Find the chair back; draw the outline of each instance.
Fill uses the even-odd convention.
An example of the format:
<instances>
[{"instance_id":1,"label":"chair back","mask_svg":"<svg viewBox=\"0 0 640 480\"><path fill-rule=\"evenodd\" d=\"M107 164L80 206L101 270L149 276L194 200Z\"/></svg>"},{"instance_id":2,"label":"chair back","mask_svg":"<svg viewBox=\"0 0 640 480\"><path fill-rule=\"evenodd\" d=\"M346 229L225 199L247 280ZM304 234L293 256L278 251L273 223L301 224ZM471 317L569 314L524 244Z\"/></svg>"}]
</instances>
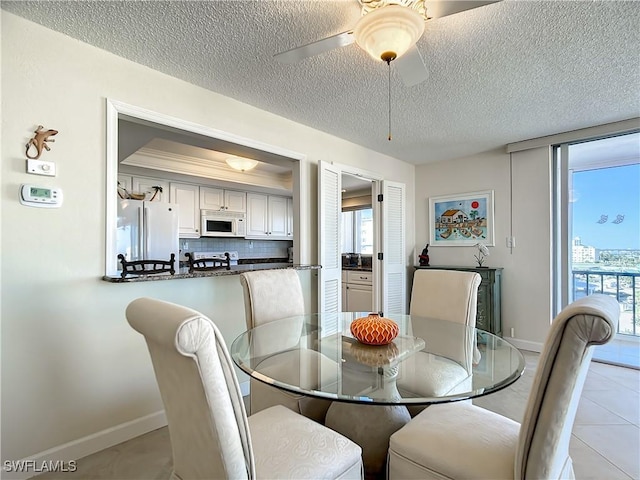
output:
<instances>
[{"instance_id":1,"label":"chair back","mask_svg":"<svg viewBox=\"0 0 640 480\"><path fill-rule=\"evenodd\" d=\"M255 464L253 456L247 418L240 389L228 351L220 331L210 319L198 312L182 306L149 298L140 298L130 303L126 310L126 316L130 325L145 337L167 416L173 454L174 477L186 479L237 478L255 478Z\"/></svg>"},{"instance_id":2,"label":"chair back","mask_svg":"<svg viewBox=\"0 0 640 480\"><path fill-rule=\"evenodd\" d=\"M279 319L304 314L304 299L300 280L295 270L291 269L279 269L275 270L267 270L241 273L240 278L244 291L246 321L248 330L265 323Z\"/></svg>"},{"instance_id":3,"label":"chair back","mask_svg":"<svg viewBox=\"0 0 640 480\"><path fill-rule=\"evenodd\" d=\"M620 309L616 300L606 295L596 294L579 299L562 310L554 320L546 338L539 361L520 431L516 456L515 479L536 478L569 478L573 471L569 451L570 438L579 401L593 352L593 346L606 343L612 339L617 331Z\"/></svg>"},{"instance_id":4,"label":"chair back","mask_svg":"<svg viewBox=\"0 0 640 480\"><path fill-rule=\"evenodd\" d=\"M481 279L480 275L476 272L432 269L419 269L415 271L411 296L410 311L411 316L428 317L463 324L473 328L476 324L477 302L477 294ZM476 337L472 329L468 329L459 336L454 335L446 337L448 341L440 343L433 352L458 361L470 375L473 364L480 362L481 354L477 347ZM421 326L418 321L413 321L413 334L428 339L429 331L421 331ZM421 325L425 330L427 325Z\"/></svg>"},{"instance_id":5,"label":"chair back","mask_svg":"<svg viewBox=\"0 0 640 480\"><path fill-rule=\"evenodd\" d=\"M414 274L410 308L410 314L425 317L431 317L464 324L475 327L477 308L477 292L482 278L475 272L429 269L417 269Z\"/></svg>"},{"instance_id":6,"label":"chair back","mask_svg":"<svg viewBox=\"0 0 640 480\"><path fill-rule=\"evenodd\" d=\"M278 331L273 331L273 335L268 336L264 334L252 337L251 354L255 357L268 356L278 352L287 352L266 361L274 363L273 368L286 378L292 375L297 375L300 382L306 382L310 385L317 385L318 365L328 359L319 353L303 348L299 350L304 323L302 317L294 318L305 314L304 299L300 280L295 270L291 269L269 270L245 272L240 275L240 280L243 286L247 329L259 328L272 321L288 318L289 328ZM280 390L273 386L265 384L251 377L250 382L251 394L250 398L252 414L274 405L282 405L320 423L324 423L324 419L331 402L327 400L309 397ZM305 355L309 357L302 363L289 355Z\"/></svg>"}]
</instances>

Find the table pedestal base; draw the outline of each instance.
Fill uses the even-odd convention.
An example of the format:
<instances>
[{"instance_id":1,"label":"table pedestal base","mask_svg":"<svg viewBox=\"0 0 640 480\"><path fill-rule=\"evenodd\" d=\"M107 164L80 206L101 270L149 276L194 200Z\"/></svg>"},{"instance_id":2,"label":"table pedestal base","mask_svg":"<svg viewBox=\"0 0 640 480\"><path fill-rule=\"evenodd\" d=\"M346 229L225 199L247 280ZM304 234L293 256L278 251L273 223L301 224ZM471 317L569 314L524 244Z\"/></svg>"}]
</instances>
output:
<instances>
[{"instance_id":1,"label":"table pedestal base","mask_svg":"<svg viewBox=\"0 0 640 480\"><path fill-rule=\"evenodd\" d=\"M407 407L403 406L354 404L334 401L328 410L325 422L326 426L342 434L362 447L363 453L364 470L366 479L384 479L386 474L386 462L390 436L411 420Z\"/></svg>"}]
</instances>

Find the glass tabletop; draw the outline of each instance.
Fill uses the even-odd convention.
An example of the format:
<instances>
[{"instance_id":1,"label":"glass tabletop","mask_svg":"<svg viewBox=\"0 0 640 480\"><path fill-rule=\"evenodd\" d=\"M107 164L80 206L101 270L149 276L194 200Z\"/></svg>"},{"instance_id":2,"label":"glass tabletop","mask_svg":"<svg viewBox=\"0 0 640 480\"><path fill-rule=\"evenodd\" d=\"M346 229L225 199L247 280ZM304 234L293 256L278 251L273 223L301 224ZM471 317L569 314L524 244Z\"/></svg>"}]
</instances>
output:
<instances>
[{"instance_id":1,"label":"glass tabletop","mask_svg":"<svg viewBox=\"0 0 640 480\"><path fill-rule=\"evenodd\" d=\"M239 368L254 378L282 389L301 394L340 401L386 405L420 405L469 399L497 391L516 381L523 373L525 364L522 354L513 346L501 338L487 332L448 321L401 314L388 314L384 316L398 323L400 333L390 344L382 346L364 345L354 338L350 331L350 323L360 317L368 316L368 312L341 312L303 315L270 322L245 332L235 339L231 347L231 356Z\"/></svg>"}]
</instances>

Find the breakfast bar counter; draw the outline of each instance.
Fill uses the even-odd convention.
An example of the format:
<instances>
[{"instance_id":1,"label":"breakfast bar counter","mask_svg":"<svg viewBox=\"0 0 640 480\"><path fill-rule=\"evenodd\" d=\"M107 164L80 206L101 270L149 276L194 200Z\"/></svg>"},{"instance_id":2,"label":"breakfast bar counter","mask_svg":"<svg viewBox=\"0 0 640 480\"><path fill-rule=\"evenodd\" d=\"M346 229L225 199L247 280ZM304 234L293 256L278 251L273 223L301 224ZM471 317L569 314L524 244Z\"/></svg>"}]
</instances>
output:
<instances>
[{"instance_id":1,"label":"breakfast bar counter","mask_svg":"<svg viewBox=\"0 0 640 480\"><path fill-rule=\"evenodd\" d=\"M128 275L124 278L119 275L106 275L101 278L105 281L115 283L148 282L151 281L174 280L192 278L215 277L219 276L238 275L244 272L249 271L283 269L308 270L320 269L321 265L305 265L286 263L254 263L248 264L232 265L229 269L223 268L207 271L201 271L189 273L189 267L182 267L176 270L176 273L172 275L168 273L141 275Z\"/></svg>"}]
</instances>

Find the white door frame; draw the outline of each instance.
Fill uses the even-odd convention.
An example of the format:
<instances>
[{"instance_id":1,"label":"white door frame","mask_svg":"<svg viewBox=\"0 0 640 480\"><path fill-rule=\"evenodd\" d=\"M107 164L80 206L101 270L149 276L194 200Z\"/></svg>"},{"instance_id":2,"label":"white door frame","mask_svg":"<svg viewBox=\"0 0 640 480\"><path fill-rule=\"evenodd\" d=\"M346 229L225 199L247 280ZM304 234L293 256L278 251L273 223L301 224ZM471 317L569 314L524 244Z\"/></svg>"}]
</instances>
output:
<instances>
[{"instance_id":1,"label":"white door frame","mask_svg":"<svg viewBox=\"0 0 640 480\"><path fill-rule=\"evenodd\" d=\"M373 285L372 289L374 310L381 311L384 307L384 263L377 260L377 254L385 248L383 239L384 231L382 205L378 200L377 195L383 192L385 180L383 176L377 173L355 167L334 162L320 162L318 170L318 214L319 230L318 234L319 248L319 263L323 265L324 257L330 253L324 250L322 217L325 212L323 208L322 187L322 164L329 165L331 169L337 175L348 174L357 176L372 181L372 204L374 224L374 250ZM318 284L318 312L326 308L327 302L323 279L323 268L319 274L320 280ZM338 311L341 311L341 276L336 279L335 271L330 273L330 281L338 285L337 299L331 298L329 304L338 306ZM404 299L402 303L406 304L406 278L403 284ZM339 194L337 211L341 212L341 196ZM331 253L333 262L335 262L336 251ZM390 185L405 185L386 181ZM406 275L405 268L403 263L403 279ZM343 252L338 252L338 256ZM335 288L331 288L332 293Z\"/></svg>"}]
</instances>

